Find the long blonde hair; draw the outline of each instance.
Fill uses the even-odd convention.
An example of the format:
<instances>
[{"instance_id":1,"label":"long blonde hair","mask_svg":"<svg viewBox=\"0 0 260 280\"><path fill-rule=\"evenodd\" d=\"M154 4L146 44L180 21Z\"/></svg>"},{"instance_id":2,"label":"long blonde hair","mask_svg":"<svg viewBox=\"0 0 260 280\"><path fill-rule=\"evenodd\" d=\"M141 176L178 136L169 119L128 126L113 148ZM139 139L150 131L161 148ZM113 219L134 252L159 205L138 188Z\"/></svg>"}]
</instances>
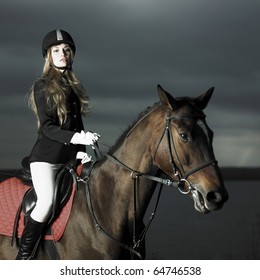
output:
<instances>
[{"instance_id":1,"label":"long blonde hair","mask_svg":"<svg viewBox=\"0 0 260 280\"><path fill-rule=\"evenodd\" d=\"M63 74L58 70L54 68L51 55L51 48L49 48L45 59L45 63L43 68L43 72L40 78L36 82L40 79L43 79L47 81L47 87L45 91L47 102L49 106L56 109L59 120L59 124L61 125L65 122L67 118L66 97L66 93L68 89L68 85L72 89L77 96L80 102L81 110L82 115L89 115L89 99L85 92L85 91L79 80L77 78L71 67L68 68ZM40 125L37 108L35 101L34 92L34 84L30 91L28 98L28 104L31 109L34 113L37 119L38 129ZM66 80L67 84L61 82L63 76Z\"/></svg>"}]
</instances>

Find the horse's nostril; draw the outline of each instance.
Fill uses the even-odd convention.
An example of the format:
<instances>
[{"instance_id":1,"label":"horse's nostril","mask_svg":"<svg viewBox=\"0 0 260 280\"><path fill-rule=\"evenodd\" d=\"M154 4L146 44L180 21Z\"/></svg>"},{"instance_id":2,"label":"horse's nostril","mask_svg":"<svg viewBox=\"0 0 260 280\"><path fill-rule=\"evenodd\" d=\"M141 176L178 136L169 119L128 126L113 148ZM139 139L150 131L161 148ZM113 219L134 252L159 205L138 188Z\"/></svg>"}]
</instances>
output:
<instances>
[{"instance_id":1,"label":"horse's nostril","mask_svg":"<svg viewBox=\"0 0 260 280\"><path fill-rule=\"evenodd\" d=\"M207 195L207 200L210 202L214 203L218 203L222 201L222 197L220 193L218 192L209 192Z\"/></svg>"}]
</instances>

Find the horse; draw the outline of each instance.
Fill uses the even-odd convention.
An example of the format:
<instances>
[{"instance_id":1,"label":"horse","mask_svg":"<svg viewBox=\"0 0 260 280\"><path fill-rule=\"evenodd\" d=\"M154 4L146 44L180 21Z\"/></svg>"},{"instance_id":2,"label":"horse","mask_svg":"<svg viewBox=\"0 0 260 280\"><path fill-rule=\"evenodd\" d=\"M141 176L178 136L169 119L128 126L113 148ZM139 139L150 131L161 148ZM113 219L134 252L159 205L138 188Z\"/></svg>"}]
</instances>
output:
<instances>
[{"instance_id":1,"label":"horse","mask_svg":"<svg viewBox=\"0 0 260 280\"><path fill-rule=\"evenodd\" d=\"M212 144L213 140L213 132L206 123L204 111L214 91L213 87L195 98L187 97L174 97L159 85L157 85L159 101L144 110L132 124L126 129L113 146L94 163L91 170L76 191L69 219L62 238L55 244L61 259L73 260L74 259L90 260L107 259L145 259L145 235L149 226L144 224L143 220L150 201L155 191L161 184L175 188L192 200L196 211L206 214L221 209L228 199L228 193L225 187L218 164L215 158ZM0 259L15 259L18 250L16 246L10 247L10 237L0 235ZM45 247L39 246L35 259L48 259Z\"/></svg>"}]
</instances>

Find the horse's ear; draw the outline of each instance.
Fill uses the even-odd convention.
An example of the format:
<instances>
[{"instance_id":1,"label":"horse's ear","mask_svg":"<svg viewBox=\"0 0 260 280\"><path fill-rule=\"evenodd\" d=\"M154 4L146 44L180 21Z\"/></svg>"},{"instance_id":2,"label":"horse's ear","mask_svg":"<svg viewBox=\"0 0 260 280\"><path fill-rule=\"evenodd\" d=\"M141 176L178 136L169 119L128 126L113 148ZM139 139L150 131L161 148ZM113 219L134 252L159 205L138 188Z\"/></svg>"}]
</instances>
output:
<instances>
[{"instance_id":1,"label":"horse's ear","mask_svg":"<svg viewBox=\"0 0 260 280\"><path fill-rule=\"evenodd\" d=\"M206 107L213 93L214 89L214 87L210 87L212 88L208 89L206 93L202 94L196 98L195 99L196 104L198 105L201 110L204 110Z\"/></svg>"},{"instance_id":2,"label":"horse's ear","mask_svg":"<svg viewBox=\"0 0 260 280\"><path fill-rule=\"evenodd\" d=\"M157 88L161 103L166 106L170 109L174 111L178 108L178 105L176 99L174 98L159 85L157 85Z\"/></svg>"}]
</instances>

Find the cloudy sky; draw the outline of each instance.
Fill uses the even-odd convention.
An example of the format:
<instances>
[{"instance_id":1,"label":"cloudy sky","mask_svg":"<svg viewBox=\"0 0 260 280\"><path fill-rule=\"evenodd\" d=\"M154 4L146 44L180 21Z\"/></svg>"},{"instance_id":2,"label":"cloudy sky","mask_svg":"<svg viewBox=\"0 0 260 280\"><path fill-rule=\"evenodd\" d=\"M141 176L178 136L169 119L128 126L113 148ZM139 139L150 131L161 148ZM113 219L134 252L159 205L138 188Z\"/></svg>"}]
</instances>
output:
<instances>
[{"instance_id":1,"label":"cloudy sky","mask_svg":"<svg viewBox=\"0 0 260 280\"><path fill-rule=\"evenodd\" d=\"M1 132L0 159L0 168L16 168L20 166L20 159L29 154L36 137L36 125L35 120L24 99L33 81L41 74L43 63L41 52L42 39L47 32L58 28L67 30L73 37L77 47L74 69L84 85L91 99L92 116L85 120L85 128L102 134L101 142L111 146L123 131L145 108L158 100L156 87L159 83L174 96L196 96L204 92L211 86L215 86L215 92L206 110L208 124L215 132L214 145L216 157L222 166L259 166L260 118L260 0L254 0L73 0L40 1L34 0L1 0L0 32L1 38L0 50L1 72L0 78L1 86L0 121Z\"/></svg>"}]
</instances>

